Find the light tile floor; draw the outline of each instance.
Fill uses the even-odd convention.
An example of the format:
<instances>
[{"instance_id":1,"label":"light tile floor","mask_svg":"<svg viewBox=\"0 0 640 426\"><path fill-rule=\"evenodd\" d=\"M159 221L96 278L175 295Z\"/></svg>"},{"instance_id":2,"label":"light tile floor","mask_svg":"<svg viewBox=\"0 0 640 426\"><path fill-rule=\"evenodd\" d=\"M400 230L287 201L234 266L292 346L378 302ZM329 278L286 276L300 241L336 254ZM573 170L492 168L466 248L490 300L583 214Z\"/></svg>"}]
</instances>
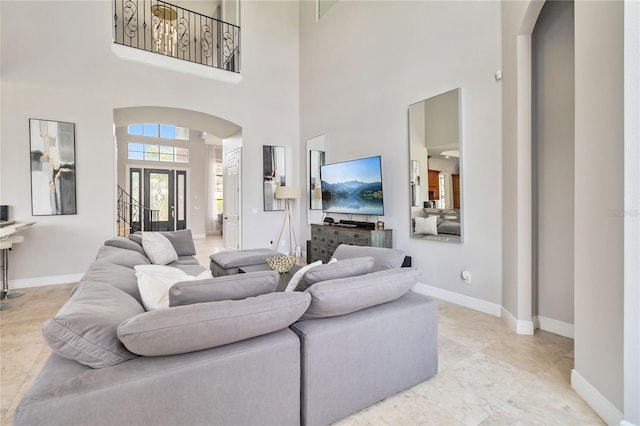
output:
<instances>
[{"instance_id":1,"label":"light tile floor","mask_svg":"<svg viewBox=\"0 0 640 426\"><path fill-rule=\"evenodd\" d=\"M439 373L432 378L340 421L339 426L362 425L500 425L508 424L531 425L600 425L605 424L593 411L570 387L570 373L573 366L573 340L538 330L534 336L518 336L508 329L501 319L443 301L438 301L439 317ZM13 308L0 312L0 420L2 425L10 425L16 406L51 352L41 337L40 326L49 318L54 315L67 298L75 283L26 289L26 296L10 300ZM220 237L195 240L198 262L208 267L208 255L223 249Z\"/></svg>"}]
</instances>

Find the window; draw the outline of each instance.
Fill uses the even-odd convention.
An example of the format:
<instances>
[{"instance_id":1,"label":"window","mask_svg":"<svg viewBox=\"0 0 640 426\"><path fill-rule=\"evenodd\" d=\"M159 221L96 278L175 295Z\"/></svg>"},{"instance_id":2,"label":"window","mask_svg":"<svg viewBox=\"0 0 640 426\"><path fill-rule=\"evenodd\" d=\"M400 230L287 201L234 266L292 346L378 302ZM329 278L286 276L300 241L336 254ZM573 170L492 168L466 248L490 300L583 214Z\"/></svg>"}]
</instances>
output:
<instances>
[{"instance_id":1,"label":"window","mask_svg":"<svg viewBox=\"0 0 640 426\"><path fill-rule=\"evenodd\" d=\"M128 134L137 136L156 137L167 139L185 140L189 140L189 129L184 127L179 127L174 125L150 123L151 124L133 124L128 126Z\"/></svg>"},{"instance_id":2,"label":"window","mask_svg":"<svg viewBox=\"0 0 640 426\"><path fill-rule=\"evenodd\" d=\"M137 160L162 162L189 163L189 149L176 147L150 144L128 143L128 159L133 160Z\"/></svg>"}]
</instances>

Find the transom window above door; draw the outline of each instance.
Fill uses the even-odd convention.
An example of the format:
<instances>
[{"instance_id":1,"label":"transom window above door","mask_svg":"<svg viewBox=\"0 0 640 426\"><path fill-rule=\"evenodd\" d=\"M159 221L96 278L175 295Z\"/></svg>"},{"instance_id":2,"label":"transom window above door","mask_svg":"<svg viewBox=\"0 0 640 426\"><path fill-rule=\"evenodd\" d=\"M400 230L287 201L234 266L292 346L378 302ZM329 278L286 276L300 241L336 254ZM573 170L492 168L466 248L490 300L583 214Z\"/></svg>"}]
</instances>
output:
<instances>
[{"instance_id":1,"label":"transom window above door","mask_svg":"<svg viewBox=\"0 0 640 426\"><path fill-rule=\"evenodd\" d=\"M146 123L144 124L133 124L128 126L128 134L137 136L156 137L167 139L189 140L189 129L184 127L175 126L175 125L152 123Z\"/></svg>"},{"instance_id":2,"label":"transom window above door","mask_svg":"<svg viewBox=\"0 0 640 426\"><path fill-rule=\"evenodd\" d=\"M149 144L135 143L128 143L128 160L134 160L164 162L189 163L189 149L187 148Z\"/></svg>"}]
</instances>

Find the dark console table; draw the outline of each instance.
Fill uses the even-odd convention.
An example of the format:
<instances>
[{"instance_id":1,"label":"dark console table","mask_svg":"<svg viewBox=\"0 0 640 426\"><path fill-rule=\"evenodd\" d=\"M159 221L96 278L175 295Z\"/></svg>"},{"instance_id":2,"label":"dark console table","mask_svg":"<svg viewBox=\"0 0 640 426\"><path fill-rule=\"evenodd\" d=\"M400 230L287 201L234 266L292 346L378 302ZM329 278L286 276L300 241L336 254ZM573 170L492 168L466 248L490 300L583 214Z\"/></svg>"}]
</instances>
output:
<instances>
[{"instance_id":1,"label":"dark console table","mask_svg":"<svg viewBox=\"0 0 640 426\"><path fill-rule=\"evenodd\" d=\"M329 261L336 248L341 244L389 248L392 248L392 230L388 229L384 230L376 230L353 227L348 227L329 225L311 224L310 258L310 262L321 260L325 263Z\"/></svg>"}]
</instances>

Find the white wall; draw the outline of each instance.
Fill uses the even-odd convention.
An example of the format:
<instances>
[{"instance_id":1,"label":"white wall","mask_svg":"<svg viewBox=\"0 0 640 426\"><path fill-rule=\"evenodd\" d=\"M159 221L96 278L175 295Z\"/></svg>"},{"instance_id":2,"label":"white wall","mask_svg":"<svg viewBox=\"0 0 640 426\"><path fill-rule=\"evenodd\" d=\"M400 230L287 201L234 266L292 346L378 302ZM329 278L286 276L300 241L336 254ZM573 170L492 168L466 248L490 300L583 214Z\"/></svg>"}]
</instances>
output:
<instances>
[{"instance_id":1,"label":"white wall","mask_svg":"<svg viewBox=\"0 0 640 426\"><path fill-rule=\"evenodd\" d=\"M394 230L393 244L413 257L414 265L421 269L423 283L477 298L495 304L501 304L501 174L499 169L488 165L500 163L500 85L492 77L500 65L500 30L501 6L499 2L338 2L316 23L314 15L314 2L302 2L300 6L301 102L301 142L324 132L328 139L328 163L379 154L382 158L385 199L385 227ZM463 164L462 188L465 213L465 244L456 244L410 239L410 200L408 122L408 107L414 102L461 87ZM460 277L460 271L467 269L473 274L473 285L465 284ZM310 231L305 228L304 239L308 239Z\"/></svg>"},{"instance_id":2,"label":"white wall","mask_svg":"<svg viewBox=\"0 0 640 426\"><path fill-rule=\"evenodd\" d=\"M294 2L242 2L242 81L235 84L164 69L118 58L111 50L111 1L43 2L1 1L2 111L1 147L2 151L1 190L2 204L10 205L15 219L39 221L37 225L25 234L27 240L11 252L10 285L30 285L46 282L70 281L85 271L102 243L113 235L114 225L115 152L113 127L114 109L137 106L164 106L199 111L226 119L242 127L243 161L243 246L250 247L277 237L282 215L262 212L261 165L263 144L286 146L289 158L297 158L299 137L298 4ZM76 122L77 194L78 214L71 216L49 216L31 217L30 193L28 121L29 117ZM293 181L298 178L299 169L288 161Z\"/></svg>"}]
</instances>

